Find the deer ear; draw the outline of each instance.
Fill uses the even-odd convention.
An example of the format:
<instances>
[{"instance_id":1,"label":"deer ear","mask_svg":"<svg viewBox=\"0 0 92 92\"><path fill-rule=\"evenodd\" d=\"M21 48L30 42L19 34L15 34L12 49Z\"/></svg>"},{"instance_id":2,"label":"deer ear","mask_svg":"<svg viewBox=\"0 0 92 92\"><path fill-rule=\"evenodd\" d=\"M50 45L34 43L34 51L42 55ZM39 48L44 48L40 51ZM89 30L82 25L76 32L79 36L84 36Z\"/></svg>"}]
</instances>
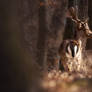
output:
<instances>
[{"instance_id":1,"label":"deer ear","mask_svg":"<svg viewBox=\"0 0 92 92\"><path fill-rule=\"evenodd\" d=\"M72 10L73 9L69 8L66 13L66 17L68 18L72 18Z\"/></svg>"},{"instance_id":2,"label":"deer ear","mask_svg":"<svg viewBox=\"0 0 92 92\"><path fill-rule=\"evenodd\" d=\"M74 14L74 10L75 11L73 7L69 7L71 8L67 9L66 16L68 18L72 18Z\"/></svg>"},{"instance_id":3,"label":"deer ear","mask_svg":"<svg viewBox=\"0 0 92 92\"><path fill-rule=\"evenodd\" d=\"M66 17L68 18L72 18L72 16L69 10L67 10L66 13Z\"/></svg>"},{"instance_id":4,"label":"deer ear","mask_svg":"<svg viewBox=\"0 0 92 92\"><path fill-rule=\"evenodd\" d=\"M69 9L70 17L71 15L73 19L78 19L76 12L77 14L77 12L74 7L70 7Z\"/></svg>"}]
</instances>

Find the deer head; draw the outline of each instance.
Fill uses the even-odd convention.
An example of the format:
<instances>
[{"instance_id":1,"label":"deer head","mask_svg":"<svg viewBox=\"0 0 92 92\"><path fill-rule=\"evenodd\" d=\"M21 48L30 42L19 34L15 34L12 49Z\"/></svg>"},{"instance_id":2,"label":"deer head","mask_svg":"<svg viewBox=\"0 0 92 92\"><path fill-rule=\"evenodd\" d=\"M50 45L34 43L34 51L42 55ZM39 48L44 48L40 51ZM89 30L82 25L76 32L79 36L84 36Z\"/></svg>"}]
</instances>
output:
<instances>
[{"instance_id":1,"label":"deer head","mask_svg":"<svg viewBox=\"0 0 92 92\"><path fill-rule=\"evenodd\" d=\"M72 19L72 21L74 21L77 27L77 31L84 31L84 32L86 36L86 37L91 38L92 38L92 32L89 27L88 24L88 19L84 20L86 21L81 21L78 17L76 13L77 12L75 8L74 7L70 7L72 8L69 8L68 12L68 16L66 16Z\"/></svg>"}]
</instances>

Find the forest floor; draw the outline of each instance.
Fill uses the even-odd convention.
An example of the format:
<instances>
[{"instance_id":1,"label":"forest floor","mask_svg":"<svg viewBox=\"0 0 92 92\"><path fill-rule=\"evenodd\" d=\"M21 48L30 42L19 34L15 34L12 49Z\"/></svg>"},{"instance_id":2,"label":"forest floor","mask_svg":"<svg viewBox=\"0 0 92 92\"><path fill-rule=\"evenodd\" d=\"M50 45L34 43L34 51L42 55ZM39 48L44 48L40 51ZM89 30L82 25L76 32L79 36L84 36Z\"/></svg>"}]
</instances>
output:
<instances>
[{"instance_id":1,"label":"forest floor","mask_svg":"<svg viewBox=\"0 0 92 92\"><path fill-rule=\"evenodd\" d=\"M72 73L64 72L53 70L49 72L44 75L44 78L42 82L42 86L45 90L47 92L92 92L92 76L84 76L83 74L79 73Z\"/></svg>"}]
</instances>

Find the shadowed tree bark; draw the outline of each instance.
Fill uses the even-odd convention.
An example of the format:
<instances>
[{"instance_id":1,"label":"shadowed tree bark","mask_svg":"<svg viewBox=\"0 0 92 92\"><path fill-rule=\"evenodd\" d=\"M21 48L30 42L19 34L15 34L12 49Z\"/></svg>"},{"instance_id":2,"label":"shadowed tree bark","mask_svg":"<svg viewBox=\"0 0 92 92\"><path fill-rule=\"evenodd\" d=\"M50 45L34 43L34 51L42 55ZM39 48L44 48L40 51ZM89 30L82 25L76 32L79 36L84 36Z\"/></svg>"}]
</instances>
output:
<instances>
[{"instance_id":1,"label":"shadowed tree bark","mask_svg":"<svg viewBox=\"0 0 92 92\"><path fill-rule=\"evenodd\" d=\"M20 20L21 30L24 32L22 32L24 40L25 47L28 48L29 51L32 52L31 54L34 61L36 61L42 68L46 66L46 61L48 65L53 66L57 57L57 53L58 49L59 46L62 41L62 36L64 28L65 22L65 14L67 7L67 0L61 1L62 0L56 1L50 0L42 1L44 0L36 1L31 1L27 0L29 1L21 1L19 5L19 10L20 8L19 15L20 16L21 16L19 20ZM51 64L48 64L49 63Z\"/></svg>"},{"instance_id":2,"label":"shadowed tree bark","mask_svg":"<svg viewBox=\"0 0 92 92\"><path fill-rule=\"evenodd\" d=\"M39 17L38 15L39 21L39 30L37 42L37 54L36 59L37 57L37 62L38 62L40 66L44 66L42 68L44 67L45 69L46 65L46 62L47 58L46 60L47 53L46 55L47 50L46 46L47 32L47 28L46 17L46 13L45 0L40 0L39 3ZM45 5L40 5L43 3Z\"/></svg>"},{"instance_id":3,"label":"shadowed tree bark","mask_svg":"<svg viewBox=\"0 0 92 92\"><path fill-rule=\"evenodd\" d=\"M77 1L78 3L78 13L79 19L84 20L88 18L88 0L81 0Z\"/></svg>"},{"instance_id":4,"label":"shadowed tree bark","mask_svg":"<svg viewBox=\"0 0 92 92\"><path fill-rule=\"evenodd\" d=\"M65 18L66 18L65 16L67 8L68 2L68 0L61 0L63 1L59 0L46 0L46 18L47 24L48 34L47 49L48 47L47 54L47 62L48 68L54 68L56 67L57 69L57 59L58 59L57 57L58 49L62 41L64 29L66 21Z\"/></svg>"},{"instance_id":5,"label":"shadowed tree bark","mask_svg":"<svg viewBox=\"0 0 92 92\"><path fill-rule=\"evenodd\" d=\"M92 0L88 0L88 10L89 22L89 26L92 31ZM92 39L88 39L87 45L87 49L92 49Z\"/></svg>"},{"instance_id":6,"label":"shadowed tree bark","mask_svg":"<svg viewBox=\"0 0 92 92\"><path fill-rule=\"evenodd\" d=\"M5 2L2 0L0 2L1 12L0 19L3 21L0 21L1 26L0 29L1 30L0 37L0 41L2 44L0 45L1 61L1 68L2 72L1 75L3 76L0 76L2 81L1 84L2 87L1 92L28 92L26 91L30 90L30 92L38 92L39 90L40 83L39 83L39 76L40 74L39 69L39 65L43 68L47 60L53 64L56 58L57 52L59 46L62 41L62 35L64 30L65 20L65 14L67 7L67 0L63 0L55 1L56 2L55 6L50 5L50 2L48 5L47 1L32 0L10 0L6 2ZM46 5L40 7L40 2L44 3ZM38 87L38 82L39 84L39 86Z\"/></svg>"},{"instance_id":7,"label":"shadowed tree bark","mask_svg":"<svg viewBox=\"0 0 92 92\"><path fill-rule=\"evenodd\" d=\"M70 18L67 18L66 22L64 35L64 39L74 39L75 29L74 24ZM77 1L78 0L68 0L68 8L72 7L76 7Z\"/></svg>"},{"instance_id":8,"label":"shadowed tree bark","mask_svg":"<svg viewBox=\"0 0 92 92\"><path fill-rule=\"evenodd\" d=\"M38 91L38 85L37 87L38 79L38 75L37 73L38 69L34 63L34 61L32 57L31 52L29 53L27 49L26 49L24 44L22 43L26 40L23 39L24 36L23 35L25 28L23 31L21 27L25 25L26 29L28 27L24 24L22 22L20 26L20 21L23 21L22 18L25 18L22 16L26 16L22 13L22 8L20 12L21 13L24 15L20 16L19 15L19 9L18 5L19 3L20 8L22 4L23 7L23 0L21 3L16 1L17 0L10 0L5 2L2 0L0 2L0 11L1 9L0 20L1 20L0 23L1 24L0 29L0 44L1 42L0 49L0 66L1 70L0 83L0 92L29 92L30 89L34 90L36 92ZM29 22L25 19L26 24L27 23ZM27 10L26 8L26 12L27 14ZM37 89L34 88L36 87Z\"/></svg>"}]
</instances>

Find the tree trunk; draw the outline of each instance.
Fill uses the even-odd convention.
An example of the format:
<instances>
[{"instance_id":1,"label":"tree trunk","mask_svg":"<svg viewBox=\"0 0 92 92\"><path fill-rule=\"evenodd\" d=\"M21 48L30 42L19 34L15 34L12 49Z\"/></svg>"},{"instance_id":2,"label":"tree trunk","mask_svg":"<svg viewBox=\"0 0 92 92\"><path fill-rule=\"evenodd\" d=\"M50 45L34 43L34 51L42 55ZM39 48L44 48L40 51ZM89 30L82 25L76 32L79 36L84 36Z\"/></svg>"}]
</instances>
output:
<instances>
[{"instance_id":1,"label":"tree trunk","mask_svg":"<svg viewBox=\"0 0 92 92\"><path fill-rule=\"evenodd\" d=\"M57 64L58 56L57 58L58 50L58 49L62 41L64 29L66 21L65 16L67 8L68 1L66 0L61 0L63 1L59 0L46 0L46 18L47 22L48 36L47 47L48 45L47 49L48 47L47 56L47 62L48 68L54 68L52 67L56 68L55 67L57 68Z\"/></svg>"},{"instance_id":2,"label":"tree trunk","mask_svg":"<svg viewBox=\"0 0 92 92\"><path fill-rule=\"evenodd\" d=\"M88 17L88 0L81 0L77 1L78 3L78 15L79 19L84 20L86 20Z\"/></svg>"},{"instance_id":3,"label":"tree trunk","mask_svg":"<svg viewBox=\"0 0 92 92\"><path fill-rule=\"evenodd\" d=\"M0 22L1 26L0 27L0 44L1 42L0 49L0 65L1 70L0 79L0 92L29 92L30 89L34 90L35 92L39 92L37 84L38 84L38 74L40 74L36 65L35 63L34 65L35 59L33 56L36 46L31 49L33 49L33 51L27 51L29 50L28 47L30 47L31 48L33 46L29 46L31 43L32 41L33 43L32 45L34 46L35 42L36 38L35 40L36 31L35 29L37 28L38 24L37 25L36 28L33 26L31 26L30 22L32 22L31 18L34 17L32 18L36 17L36 11L35 7L34 5L32 9L30 13L30 7L29 9L28 3L31 4L31 2L29 3L30 0L19 0L21 1L14 0L10 0L6 1L2 0L0 2L0 8L1 12L0 16L0 20L3 20L1 21ZM24 43L26 39L30 42L28 43L26 41L25 45ZM33 1L35 5L37 1ZM34 10L35 12L35 16L33 15ZM32 40L30 41L30 36L31 36ZM37 4L36 6L37 8L38 10ZM27 35L28 33L29 31L29 35ZM34 36L31 35L33 33ZM36 23L38 22L37 21L35 21ZM28 14L29 16L26 15ZM36 20L36 18L34 19ZM33 31L32 29L33 27ZM30 33L31 30L31 34ZM33 36L34 38L32 38ZM32 92L31 90L30 92Z\"/></svg>"},{"instance_id":4,"label":"tree trunk","mask_svg":"<svg viewBox=\"0 0 92 92\"><path fill-rule=\"evenodd\" d=\"M88 6L89 4L88 9L89 22L89 26L92 31L92 24L91 26L92 22L92 13L91 15L92 11L92 0L88 0ZM92 39L88 39L87 44L87 49L92 49Z\"/></svg>"}]
</instances>

